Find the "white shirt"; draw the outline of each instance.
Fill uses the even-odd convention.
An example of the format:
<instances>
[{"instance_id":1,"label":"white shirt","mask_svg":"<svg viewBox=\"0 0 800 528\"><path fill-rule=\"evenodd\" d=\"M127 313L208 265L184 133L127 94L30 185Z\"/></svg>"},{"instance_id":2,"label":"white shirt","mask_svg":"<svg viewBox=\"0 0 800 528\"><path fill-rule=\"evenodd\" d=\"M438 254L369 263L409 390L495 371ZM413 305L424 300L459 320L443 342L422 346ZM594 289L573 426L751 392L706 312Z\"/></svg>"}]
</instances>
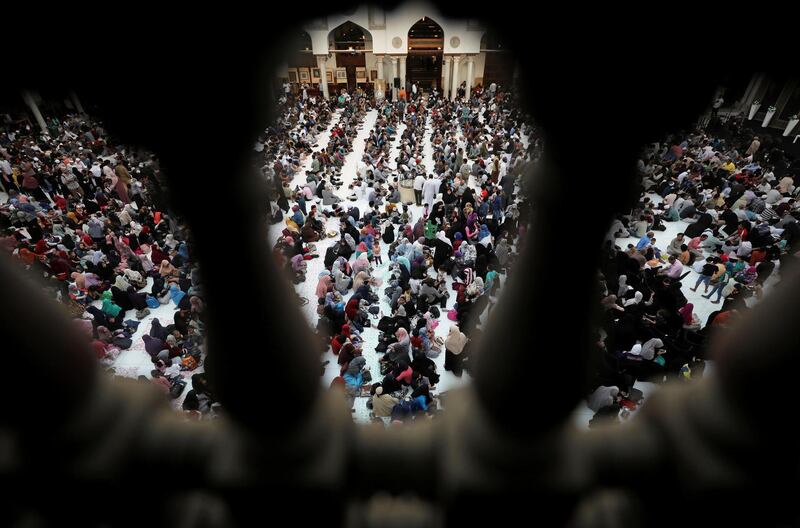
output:
<instances>
[{"instance_id":1,"label":"white shirt","mask_svg":"<svg viewBox=\"0 0 800 528\"><path fill-rule=\"evenodd\" d=\"M424 175L420 174L415 178L413 186L415 190L422 190L424 185L426 181L426 179Z\"/></svg>"}]
</instances>

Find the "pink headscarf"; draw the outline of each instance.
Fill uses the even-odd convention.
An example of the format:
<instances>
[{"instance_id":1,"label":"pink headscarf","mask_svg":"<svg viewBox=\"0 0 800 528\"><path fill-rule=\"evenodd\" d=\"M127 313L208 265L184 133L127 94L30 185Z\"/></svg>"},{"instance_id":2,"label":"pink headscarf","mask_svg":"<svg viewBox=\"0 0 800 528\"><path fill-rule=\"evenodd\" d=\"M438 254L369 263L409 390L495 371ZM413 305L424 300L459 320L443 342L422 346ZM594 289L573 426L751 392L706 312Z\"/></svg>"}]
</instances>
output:
<instances>
[{"instance_id":1,"label":"pink headscarf","mask_svg":"<svg viewBox=\"0 0 800 528\"><path fill-rule=\"evenodd\" d=\"M317 299L324 298L329 290L331 285L331 281L332 277L328 274L321 276L320 278L316 290Z\"/></svg>"},{"instance_id":2,"label":"pink headscarf","mask_svg":"<svg viewBox=\"0 0 800 528\"><path fill-rule=\"evenodd\" d=\"M396 331L395 335L398 339L398 343L402 344L406 344L410 343L410 338L406 329L402 327L401 327Z\"/></svg>"},{"instance_id":3,"label":"pink headscarf","mask_svg":"<svg viewBox=\"0 0 800 528\"><path fill-rule=\"evenodd\" d=\"M693 307L694 307L692 303L688 303L678 311L682 317L685 324L691 324L693 320Z\"/></svg>"}]
</instances>

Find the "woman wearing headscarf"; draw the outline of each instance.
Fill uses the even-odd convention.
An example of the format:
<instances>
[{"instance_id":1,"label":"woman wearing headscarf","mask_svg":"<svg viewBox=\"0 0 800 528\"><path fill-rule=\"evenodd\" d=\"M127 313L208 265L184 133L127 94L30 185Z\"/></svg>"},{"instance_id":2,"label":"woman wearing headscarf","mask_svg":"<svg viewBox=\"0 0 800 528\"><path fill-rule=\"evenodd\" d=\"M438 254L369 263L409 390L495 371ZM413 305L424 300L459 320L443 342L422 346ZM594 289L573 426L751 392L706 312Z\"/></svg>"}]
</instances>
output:
<instances>
[{"instance_id":1,"label":"woman wearing headscarf","mask_svg":"<svg viewBox=\"0 0 800 528\"><path fill-rule=\"evenodd\" d=\"M626 299L623 303L623 307L627 307L631 306L636 305L642 302L643 298L643 296L642 292L638 291L636 291L634 297L629 299Z\"/></svg>"},{"instance_id":2,"label":"woman wearing headscarf","mask_svg":"<svg viewBox=\"0 0 800 528\"><path fill-rule=\"evenodd\" d=\"M642 344L641 346L639 355L643 358L647 360L654 360L658 352L664 348L664 344L662 340L657 338L651 338L651 339Z\"/></svg>"},{"instance_id":3,"label":"woman wearing headscarf","mask_svg":"<svg viewBox=\"0 0 800 528\"><path fill-rule=\"evenodd\" d=\"M112 301L113 295L111 291L107 290L101 295L102 303L102 311L106 316L112 318L114 321L123 309Z\"/></svg>"},{"instance_id":4,"label":"woman wearing headscarf","mask_svg":"<svg viewBox=\"0 0 800 528\"><path fill-rule=\"evenodd\" d=\"M135 270L129 268L123 269L123 275L125 280L129 285L139 289L146 287L147 283L146 279L142 277L141 273Z\"/></svg>"},{"instance_id":5,"label":"woman wearing headscarf","mask_svg":"<svg viewBox=\"0 0 800 528\"><path fill-rule=\"evenodd\" d=\"M332 283L332 277L330 271L326 270L320 273L319 278L318 284L316 290L316 294L318 299L325 298L327 293L333 288Z\"/></svg>"},{"instance_id":6,"label":"woman wearing headscarf","mask_svg":"<svg viewBox=\"0 0 800 528\"><path fill-rule=\"evenodd\" d=\"M437 231L434 243L435 250L433 263L434 269L438 270L442 264L448 261L453 254L453 245L449 238L448 239L444 231Z\"/></svg>"},{"instance_id":7,"label":"woman wearing headscarf","mask_svg":"<svg viewBox=\"0 0 800 528\"><path fill-rule=\"evenodd\" d=\"M395 331L396 342L389 345L384 356L380 361L383 362L390 362L396 364L401 361L409 362L410 338L407 329L400 327Z\"/></svg>"},{"instance_id":8,"label":"woman wearing headscarf","mask_svg":"<svg viewBox=\"0 0 800 528\"><path fill-rule=\"evenodd\" d=\"M391 222L387 220L384 225L383 228L382 240L387 244L393 243L395 239L395 233L394 226Z\"/></svg>"},{"instance_id":9,"label":"woman wearing headscarf","mask_svg":"<svg viewBox=\"0 0 800 528\"><path fill-rule=\"evenodd\" d=\"M695 331L701 329L701 323L699 319L693 312L694 305L692 303L688 303L678 310L678 311L683 321L683 328L687 330Z\"/></svg>"},{"instance_id":10,"label":"woman wearing headscarf","mask_svg":"<svg viewBox=\"0 0 800 528\"><path fill-rule=\"evenodd\" d=\"M367 285L370 278L368 271L362 270L357 272L353 282L353 287L354 291L358 292L363 286ZM354 267L354 273L355 271L355 265Z\"/></svg>"},{"instance_id":11,"label":"woman wearing headscarf","mask_svg":"<svg viewBox=\"0 0 800 528\"><path fill-rule=\"evenodd\" d=\"M605 407L611 406L618 402L620 389L615 386L612 387L600 386L588 397L587 402L588 406L592 411L596 412Z\"/></svg>"},{"instance_id":12,"label":"woman wearing headscarf","mask_svg":"<svg viewBox=\"0 0 800 528\"><path fill-rule=\"evenodd\" d=\"M627 284L627 275L620 275L618 281L619 286L618 287L617 297L620 299L624 299L626 295L629 290L634 289Z\"/></svg>"},{"instance_id":13,"label":"woman wearing headscarf","mask_svg":"<svg viewBox=\"0 0 800 528\"><path fill-rule=\"evenodd\" d=\"M361 350L357 348L353 348L353 357L347 364L344 372L342 376L349 390L358 390L364 384L364 372L366 365L366 359L361 354Z\"/></svg>"},{"instance_id":14,"label":"woman wearing headscarf","mask_svg":"<svg viewBox=\"0 0 800 528\"><path fill-rule=\"evenodd\" d=\"M290 259L295 285L306 280L306 262L303 258L303 254L299 253L294 256Z\"/></svg>"},{"instance_id":15,"label":"woman wearing headscarf","mask_svg":"<svg viewBox=\"0 0 800 528\"><path fill-rule=\"evenodd\" d=\"M445 340L445 358L444 369L453 372L457 377L461 377L463 370L463 360L465 359L462 354L467 343L468 339L466 335L462 333L457 325L453 324L450 328L447 338Z\"/></svg>"},{"instance_id":16,"label":"woman wearing headscarf","mask_svg":"<svg viewBox=\"0 0 800 528\"><path fill-rule=\"evenodd\" d=\"M343 295L349 291L352 281L350 277L344 272L341 266L335 264L334 267L333 278L335 287L337 291Z\"/></svg>"},{"instance_id":17,"label":"woman wearing headscarf","mask_svg":"<svg viewBox=\"0 0 800 528\"><path fill-rule=\"evenodd\" d=\"M168 255L164 252L161 249L157 243L153 243L150 248L150 254L149 256L154 265L159 262L159 265L163 265L163 261L166 260L168 261Z\"/></svg>"},{"instance_id":18,"label":"woman wearing headscarf","mask_svg":"<svg viewBox=\"0 0 800 528\"><path fill-rule=\"evenodd\" d=\"M176 268L166 259L162 259L159 268L159 274L165 279L177 277L178 273Z\"/></svg>"},{"instance_id":19,"label":"woman wearing headscarf","mask_svg":"<svg viewBox=\"0 0 800 528\"><path fill-rule=\"evenodd\" d=\"M165 344L161 339L148 335L143 335L142 338L146 352L154 359L156 358L161 351L167 348Z\"/></svg>"},{"instance_id":20,"label":"woman wearing headscarf","mask_svg":"<svg viewBox=\"0 0 800 528\"><path fill-rule=\"evenodd\" d=\"M620 362L620 366L639 380L644 380L653 375L662 371L663 360L659 364L655 360L657 348L657 342L653 341L645 352L649 355L652 353L653 357L649 359L642 355L643 349L643 345L638 343L634 344L630 351L623 352Z\"/></svg>"},{"instance_id":21,"label":"woman wearing headscarf","mask_svg":"<svg viewBox=\"0 0 800 528\"><path fill-rule=\"evenodd\" d=\"M498 271L502 272L504 271L509 259L510 250L507 239L503 236L497 243L495 250L495 254L497 258L498 264Z\"/></svg>"},{"instance_id":22,"label":"woman wearing headscarf","mask_svg":"<svg viewBox=\"0 0 800 528\"><path fill-rule=\"evenodd\" d=\"M617 296L612 294L607 296L603 298L601 302L602 306L605 311L615 310L616 311L623 312L626 310L617 303Z\"/></svg>"},{"instance_id":23,"label":"woman wearing headscarf","mask_svg":"<svg viewBox=\"0 0 800 528\"><path fill-rule=\"evenodd\" d=\"M493 239L491 234L486 224L481 224L477 238L478 242L485 247L487 247L493 243Z\"/></svg>"},{"instance_id":24,"label":"woman wearing headscarf","mask_svg":"<svg viewBox=\"0 0 800 528\"><path fill-rule=\"evenodd\" d=\"M388 393L385 393L383 385L377 385L374 396L372 398L372 410L374 415L378 417L387 417L391 416L392 410L399 400Z\"/></svg>"}]
</instances>

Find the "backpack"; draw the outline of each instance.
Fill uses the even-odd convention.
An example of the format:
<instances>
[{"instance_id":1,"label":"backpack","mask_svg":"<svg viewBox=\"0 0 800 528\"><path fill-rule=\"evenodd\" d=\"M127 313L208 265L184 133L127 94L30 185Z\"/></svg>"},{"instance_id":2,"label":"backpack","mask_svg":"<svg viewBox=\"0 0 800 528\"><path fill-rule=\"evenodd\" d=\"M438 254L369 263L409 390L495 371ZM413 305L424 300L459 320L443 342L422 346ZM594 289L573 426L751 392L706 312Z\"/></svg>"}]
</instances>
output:
<instances>
[{"instance_id":1,"label":"backpack","mask_svg":"<svg viewBox=\"0 0 800 528\"><path fill-rule=\"evenodd\" d=\"M148 307L153 309L156 308L160 307L160 303L157 299L150 295L146 295L146 302Z\"/></svg>"}]
</instances>

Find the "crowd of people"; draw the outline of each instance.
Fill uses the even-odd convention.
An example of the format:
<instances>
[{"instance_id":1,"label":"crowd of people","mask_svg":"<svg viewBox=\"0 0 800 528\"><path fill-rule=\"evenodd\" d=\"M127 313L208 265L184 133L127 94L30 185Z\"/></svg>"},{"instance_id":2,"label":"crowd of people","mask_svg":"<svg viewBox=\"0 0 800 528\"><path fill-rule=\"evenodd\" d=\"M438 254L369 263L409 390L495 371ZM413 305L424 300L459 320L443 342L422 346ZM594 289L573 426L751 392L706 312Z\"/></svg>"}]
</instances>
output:
<instances>
[{"instance_id":1,"label":"crowd of people","mask_svg":"<svg viewBox=\"0 0 800 528\"><path fill-rule=\"evenodd\" d=\"M470 368L470 351L521 249L531 209L521 176L541 155L542 141L510 92L494 85L450 100L418 90L391 101L360 89L330 97L287 94L278 101L276 122L256 141L254 155L272 193L268 211L273 259L290 279L319 342L323 376L332 389L344 391L354 409L361 400L370 418L393 424L435 415L442 407L440 396ZM785 156L776 144L742 130L730 133L700 130L671 136L646 148L639 162L641 199L630 212L616 217L607 234L598 275L600 320L595 333L594 375L585 402L596 418L622 419L642 401L641 383L698 379L706 368L709 336L734 323L776 283L779 271L798 255L798 162ZM30 273L45 281L48 292L69 311L107 372L154 385L193 418L215 417L220 406L203 372L205 310L199 272L191 257L189 235L165 204L159 164L151 154L117 143L97 122L85 115L70 114L50 121L46 134L27 123L7 123L0 134L0 182L7 199L0 206L0 247ZM118 361L123 351L144 355L147 366L125 371Z\"/></svg>"},{"instance_id":2,"label":"crowd of people","mask_svg":"<svg viewBox=\"0 0 800 528\"><path fill-rule=\"evenodd\" d=\"M713 132L701 130L673 135L645 149L637 166L641 180L641 198L630 214L617 216L607 234L600 273L602 323L596 333L596 357L598 365L588 399L589 407L597 416L619 420L641 400L642 392L634 386L638 382L661 382L676 378L687 382L702 376L708 358L708 337L734 323L776 283L776 272L797 258L800 230L796 178L800 164L786 156L776 141L765 144L745 128ZM702 319L697 313L697 306L704 306L709 313ZM672 233L657 243L658 232Z\"/></svg>"},{"instance_id":3,"label":"crowd of people","mask_svg":"<svg viewBox=\"0 0 800 528\"><path fill-rule=\"evenodd\" d=\"M489 89L474 88L469 100L462 97L451 101L418 90L390 101L359 90L334 95L330 100L288 93L280 100L279 126L268 129L255 145L257 161L273 189L270 216L275 230L274 256L311 308L306 312L321 342L321 351L335 369L330 386L346 393L352 403L363 398L372 419L398 423L437 413L437 391L444 370L456 377L469 370L470 345L480 332L481 319L495 302L502 280L513 266L526 227L528 208L519 176L540 153L541 141L526 121L511 93L494 85Z\"/></svg>"},{"instance_id":4,"label":"crowd of people","mask_svg":"<svg viewBox=\"0 0 800 528\"><path fill-rule=\"evenodd\" d=\"M120 144L104 130L101 123L81 114L68 114L61 118L50 118L46 133L29 122L7 122L0 131L0 179L7 198L0 206L0 248L16 260L24 271L44 281L48 294L60 302L91 341L91 349L111 376L131 377L141 383L153 384L192 418L214 417L218 406L203 372L204 344L204 302L197 267L192 261L187 231L167 212L158 162L151 154ZM119 370L117 360L124 351L138 354L133 371Z\"/></svg>"}]
</instances>

